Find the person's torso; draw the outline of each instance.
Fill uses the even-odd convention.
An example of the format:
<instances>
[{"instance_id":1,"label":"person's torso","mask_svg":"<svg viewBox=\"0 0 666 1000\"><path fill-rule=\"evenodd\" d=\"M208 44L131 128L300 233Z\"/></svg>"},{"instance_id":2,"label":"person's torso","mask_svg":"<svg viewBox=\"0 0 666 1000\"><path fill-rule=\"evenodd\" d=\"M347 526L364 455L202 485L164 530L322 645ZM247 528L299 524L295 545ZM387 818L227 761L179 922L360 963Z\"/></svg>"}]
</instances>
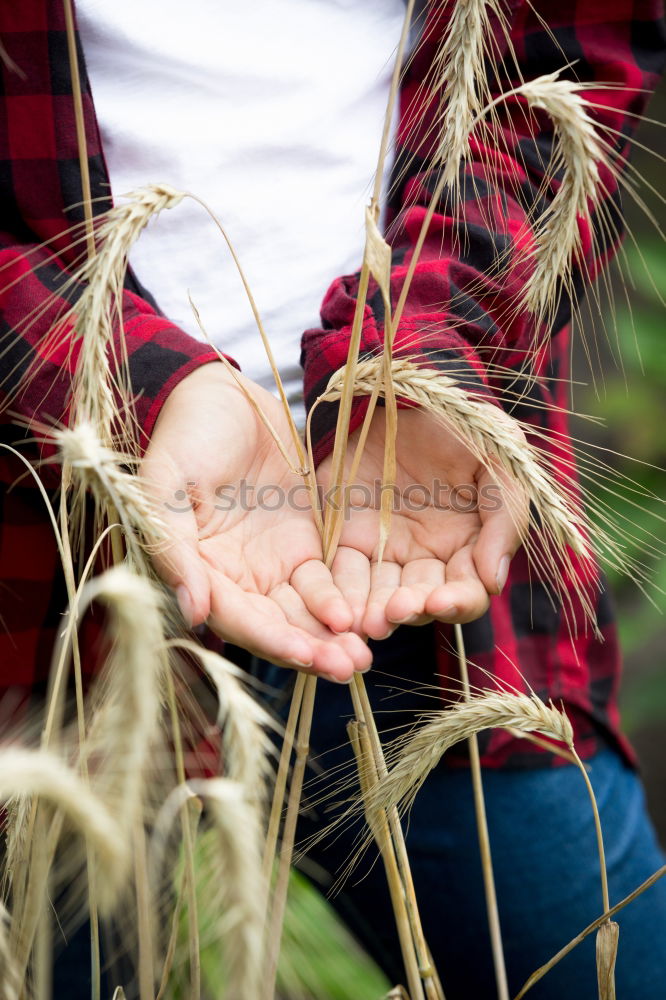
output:
<instances>
[{"instance_id":1,"label":"person's torso","mask_svg":"<svg viewBox=\"0 0 666 1000\"><path fill-rule=\"evenodd\" d=\"M200 196L220 218L241 259L292 400L300 397L299 344L304 328L319 325L319 304L331 280L360 266L363 243L363 212L376 162L395 51L404 17L403 0L256 0L251 4L231 4L208 0L193 0L185 5L174 0L78 0L78 19L114 196L150 182L166 182ZM189 289L211 339L239 362L245 374L271 388L271 376L242 285L218 231L200 206L188 200L150 226L131 254L134 270L168 316L193 335L200 335L187 300Z\"/></svg>"}]
</instances>

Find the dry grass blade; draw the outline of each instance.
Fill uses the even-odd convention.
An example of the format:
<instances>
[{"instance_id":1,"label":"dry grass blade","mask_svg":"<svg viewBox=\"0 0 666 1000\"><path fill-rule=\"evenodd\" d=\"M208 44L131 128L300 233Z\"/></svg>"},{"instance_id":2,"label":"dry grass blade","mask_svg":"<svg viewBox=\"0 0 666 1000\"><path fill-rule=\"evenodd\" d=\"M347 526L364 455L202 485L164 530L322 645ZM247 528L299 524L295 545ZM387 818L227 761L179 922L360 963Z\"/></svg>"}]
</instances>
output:
<instances>
[{"instance_id":1,"label":"dry grass blade","mask_svg":"<svg viewBox=\"0 0 666 1000\"><path fill-rule=\"evenodd\" d=\"M526 491L548 533L563 551L567 545L584 558L592 557L586 538L587 529L582 514L565 501L548 472L540 465L532 448L525 441L519 424L498 408L471 395L452 378L434 370L421 369L409 361L394 359L392 365L393 384L397 395L414 403L440 417L485 464L498 460L504 468ZM382 360L370 359L357 364L354 391L360 395L371 394L381 374ZM319 399L323 401L339 400L344 380L344 370L332 376L324 393Z\"/></svg>"},{"instance_id":2,"label":"dry grass blade","mask_svg":"<svg viewBox=\"0 0 666 1000\"><path fill-rule=\"evenodd\" d=\"M429 773L438 763L443 755L451 746L487 728L510 727L523 731L535 731L573 747L573 730L566 715L541 701L536 695L528 695L493 692L458 704L434 715L428 723L418 729L394 754L394 761L387 777L380 781L372 796L372 805L377 808L389 808L395 805L409 806Z\"/></svg>"},{"instance_id":3,"label":"dry grass blade","mask_svg":"<svg viewBox=\"0 0 666 1000\"><path fill-rule=\"evenodd\" d=\"M0 799L24 796L39 798L61 812L92 849L95 858L97 886L101 905L107 911L111 909L125 880L129 861L128 839L114 815L77 775L60 760L50 753L13 748L0 751Z\"/></svg>"},{"instance_id":4,"label":"dry grass blade","mask_svg":"<svg viewBox=\"0 0 666 1000\"><path fill-rule=\"evenodd\" d=\"M599 927L596 938L596 956L599 996L599 1000L616 1000L615 979L615 966L617 955L619 936L619 925L614 921L608 920Z\"/></svg>"}]
</instances>

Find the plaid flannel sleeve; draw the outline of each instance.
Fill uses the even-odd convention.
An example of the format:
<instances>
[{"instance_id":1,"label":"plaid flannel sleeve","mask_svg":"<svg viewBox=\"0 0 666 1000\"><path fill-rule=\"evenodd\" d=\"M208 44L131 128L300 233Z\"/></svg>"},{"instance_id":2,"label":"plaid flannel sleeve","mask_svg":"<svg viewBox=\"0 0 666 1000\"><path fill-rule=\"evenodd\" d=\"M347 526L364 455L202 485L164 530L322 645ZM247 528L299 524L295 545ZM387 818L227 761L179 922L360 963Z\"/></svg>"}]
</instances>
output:
<instances>
[{"instance_id":1,"label":"plaid flannel sleeve","mask_svg":"<svg viewBox=\"0 0 666 1000\"><path fill-rule=\"evenodd\" d=\"M82 189L63 3L58 0L23 0L0 5L0 37L4 51L0 76L0 417L6 424L8 410L19 414L23 422L47 424L67 420L68 398L77 352L66 326L57 338L46 336L75 299L79 289L66 283L81 253ZM117 342L110 358L127 356L129 380L135 396L138 421L146 444L164 400L175 384L196 367L217 358L208 346L187 335L158 313L130 273L123 301L124 346ZM79 45L79 60L89 168L95 213L110 208L108 179L83 56ZM77 239L73 239L71 227L78 227Z\"/></svg>"},{"instance_id":2,"label":"plaid flannel sleeve","mask_svg":"<svg viewBox=\"0 0 666 1000\"><path fill-rule=\"evenodd\" d=\"M421 364L452 372L471 389L494 398L490 364L518 370L524 365L537 332L532 314L516 307L526 293L533 267L529 254L538 217L547 209L562 180L559 172L550 181L547 166L555 148L553 122L545 112L527 116L523 99L506 102L500 117L502 142L492 147L482 135L471 142L471 153L461 173L459 210L452 213L449 200L441 199L430 221L395 341L396 352L407 354ZM508 0L509 39L495 23L495 52L499 54L495 71L488 70L492 96L553 70L584 83L583 95L593 104L592 117L612 131L615 163L621 170L627 159L631 137L662 68L666 50L660 0L611 0L602 6L595 0ZM436 53L453 5L435 2L427 6L418 46L403 77L387 238L392 248L391 299L395 308L439 174L433 157L440 97L434 85ZM322 328L306 331L302 344L306 402L310 408L334 371L345 363L359 283L359 273L334 280L322 304ZM616 250L621 235L620 192L616 177L604 173L601 204L592 214L593 233L580 221L582 256L574 261L570 295L564 287L549 333L554 336L568 324L574 303ZM383 341L383 300L371 283L363 318L361 353L379 354ZM336 404L320 404L313 415L313 438L317 463L333 448ZM352 428L358 426L367 404L361 399L353 409Z\"/></svg>"},{"instance_id":3,"label":"plaid flannel sleeve","mask_svg":"<svg viewBox=\"0 0 666 1000\"><path fill-rule=\"evenodd\" d=\"M77 344L72 345L71 325L61 328L60 317L70 304L60 291L70 275L59 260L44 249L11 242L9 235L6 242L0 237L0 273L3 287L0 293L0 330L2 357L0 381L0 413L20 416L27 425L51 425L67 423L70 389L78 355ZM163 402L178 382L201 364L217 360L217 356L207 344L195 340L157 312L149 302L134 292L126 290L123 295L123 330L115 333L115 342L108 355L113 366L125 357L138 425L141 430L141 447L146 446ZM58 330L57 338L47 335L54 329Z\"/></svg>"}]
</instances>

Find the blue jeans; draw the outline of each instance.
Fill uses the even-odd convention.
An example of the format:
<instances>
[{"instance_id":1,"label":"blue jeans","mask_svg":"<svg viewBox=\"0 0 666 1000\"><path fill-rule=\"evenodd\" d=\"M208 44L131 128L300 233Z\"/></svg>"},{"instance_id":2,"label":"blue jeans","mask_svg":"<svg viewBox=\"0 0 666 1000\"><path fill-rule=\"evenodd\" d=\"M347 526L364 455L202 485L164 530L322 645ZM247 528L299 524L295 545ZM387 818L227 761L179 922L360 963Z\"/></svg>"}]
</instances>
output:
<instances>
[{"instance_id":1,"label":"blue jeans","mask_svg":"<svg viewBox=\"0 0 666 1000\"><path fill-rule=\"evenodd\" d=\"M571 765L523 770L485 770L483 779L509 985L512 997L535 969L544 963L602 911L597 845L589 799L579 770ZM469 771L441 765L431 773L418 795L406 826L408 850L426 935L448 1000L479 1000L496 996ZM641 781L611 748L589 761L604 830L611 903L620 901L665 862L646 811ZM664 1000L666 993L666 877L618 914L620 937L616 975L618 1000ZM438 705L417 692L420 683L432 678L428 628L399 630L394 639L375 646L375 668L365 677L381 730L414 720L414 710L432 710ZM382 865L372 847L339 891L332 893L332 903L394 983L406 982ZM311 741L314 771L354 776L344 725L352 713L349 692L343 685L319 684ZM536 1000L592 1000L597 996L594 933L557 966L528 994ZM326 890L332 890L358 844L361 822L345 825L309 848L300 865ZM336 816L336 809L318 802L328 783L312 775L298 834L301 844L316 838ZM273 668L262 676L271 684L284 683L284 674ZM391 683L395 674L411 677L398 686ZM347 799L348 790L328 801ZM405 647L411 652L405 667Z\"/></svg>"}]
</instances>

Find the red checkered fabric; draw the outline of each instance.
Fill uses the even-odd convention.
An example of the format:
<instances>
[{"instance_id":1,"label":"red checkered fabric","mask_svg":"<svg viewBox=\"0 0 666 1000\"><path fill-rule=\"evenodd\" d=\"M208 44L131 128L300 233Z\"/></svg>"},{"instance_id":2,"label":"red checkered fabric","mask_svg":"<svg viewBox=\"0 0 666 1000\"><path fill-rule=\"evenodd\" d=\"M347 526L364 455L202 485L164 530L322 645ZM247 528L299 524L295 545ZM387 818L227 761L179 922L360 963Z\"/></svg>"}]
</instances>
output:
<instances>
[{"instance_id":1,"label":"red checkered fabric","mask_svg":"<svg viewBox=\"0 0 666 1000\"><path fill-rule=\"evenodd\" d=\"M45 352L44 335L64 305L78 293L62 286L80 251L62 232L82 221L82 193L62 0L9 0L0 6L0 39L15 67L3 65L0 115L0 443L13 443L26 433L9 417L8 408L30 421L44 423L66 419L71 370L76 357L63 345ZM534 333L526 314L507 321L507 308L529 281L529 269L518 251L534 224L531 206L545 207L557 188L557 179L543 192L540 185L553 138L549 119L541 115L536 135L516 100L508 109L519 139L507 127L503 154L477 141L461 181L467 232L462 239L443 203L433 217L396 342L429 365L465 373L465 382L492 396L495 387L487 363L499 355L504 365L519 366ZM506 589L483 618L464 628L469 656L481 669L522 688L528 683L540 695L563 701L573 717L582 754L593 753L601 733L628 750L619 733L616 701L619 667L617 640L607 595L595 596L604 643L588 635L571 640L562 616L552 604L550 582L534 576L521 552L514 560ZM588 82L601 119L618 130L618 153L624 156L639 113L662 65L665 45L658 5L652 0L562 0L558 2L507 0L512 49L497 34L497 52L514 51L525 79L576 62L569 72ZM17 459L0 449L0 686L29 696L42 691L65 600L57 554L42 499ZM434 52L450 16L452 5L433 0L422 5L421 45L402 83L395 178L389 209L389 235L394 257L392 296L396 301L435 180L428 126L439 100L429 89ZM163 317L130 273L123 307L130 378L146 440L170 389L191 370L215 356ZM359 276L346 276L333 283L322 306L322 329L306 332L303 342L306 396L311 403L346 356ZM570 302L563 296L552 332L551 346L536 365L540 378L516 415L567 435L563 415L535 407L538 402L563 403ZM80 53L92 191L97 213L109 206L109 185L83 58ZM482 743L484 764L543 765L544 755L498 731ZM362 351L380 351L383 334L381 300L372 287L365 313ZM319 408L314 429L318 457L326 455L332 444L333 411ZM444 684L456 673L446 628L440 629L438 663ZM598 229L596 257L588 238L586 266L593 274L613 251ZM519 80L506 57L498 74L502 90ZM499 277L494 262L499 249L509 263ZM618 199L611 180L605 178L611 211ZM622 84L612 91L595 89L598 81ZM474 672L471 681L488 685L487 676ZM579 267L574 285L584 285ZM21 383L27 370L37 375Z\"/></svg>"}]
</instances>

